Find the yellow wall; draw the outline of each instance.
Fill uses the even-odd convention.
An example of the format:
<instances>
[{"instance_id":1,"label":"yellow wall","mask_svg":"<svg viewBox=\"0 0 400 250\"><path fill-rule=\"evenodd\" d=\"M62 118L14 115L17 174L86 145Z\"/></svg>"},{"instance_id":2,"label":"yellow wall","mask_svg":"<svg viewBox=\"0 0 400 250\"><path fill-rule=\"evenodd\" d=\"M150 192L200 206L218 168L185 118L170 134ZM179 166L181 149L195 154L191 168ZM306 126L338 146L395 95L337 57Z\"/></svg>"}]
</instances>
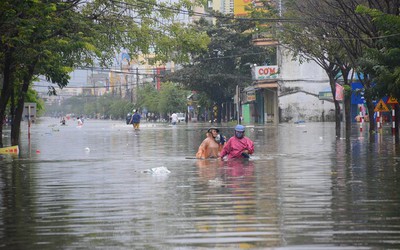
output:
<instances>
[{"instance_id":1,"label":"yellow wall","mask_svg":"<svg viewBox=\"0 0 400 250\"><path fill-rule=\"evenodd\" d=\"M248 15L248 11L245 10L246 6L248 6L253 2L250 0L234 0L234 16L246 16Z\"/></svg>"}]
</instances>

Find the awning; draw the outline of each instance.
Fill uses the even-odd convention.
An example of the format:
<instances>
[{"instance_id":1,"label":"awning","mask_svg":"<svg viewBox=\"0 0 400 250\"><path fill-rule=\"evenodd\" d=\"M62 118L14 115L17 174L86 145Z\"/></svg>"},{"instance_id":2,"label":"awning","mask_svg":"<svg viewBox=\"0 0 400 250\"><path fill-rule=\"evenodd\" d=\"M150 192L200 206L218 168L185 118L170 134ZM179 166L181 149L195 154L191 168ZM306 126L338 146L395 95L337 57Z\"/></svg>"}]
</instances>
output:
<instances>
[{"instance_id":1,"label":"awning","mask_svg":"<svg viewBox=\"0 0 400 250\"><path fill-rule=\"evenodd\" d=\"M278 88L278 86L279 86L277 81L272 81L274 82L263 82L255 83L253 86L256 88Z\"/></svg>"}]
</instances>

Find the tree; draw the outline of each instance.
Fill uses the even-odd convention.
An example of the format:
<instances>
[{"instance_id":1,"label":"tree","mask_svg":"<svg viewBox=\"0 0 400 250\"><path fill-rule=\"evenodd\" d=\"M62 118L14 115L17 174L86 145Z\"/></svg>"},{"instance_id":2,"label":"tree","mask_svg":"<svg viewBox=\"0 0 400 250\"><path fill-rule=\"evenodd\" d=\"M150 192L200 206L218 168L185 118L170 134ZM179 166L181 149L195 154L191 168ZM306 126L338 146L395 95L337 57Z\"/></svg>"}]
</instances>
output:
<instances>
[{"instance_id":1,"label":"tree","mask_svg":"<svg viewBox=\"0 0 400 250\"><path fill-rule=\"evenodd\" d=\"M141 109L145 108L149 111L147 112L155 113L159 113L158 106L159 97L159 93L155 88L155 87L150 84L146 84L146 85L140 88L139 89L137 95L137 101L135 105L137 108Z\"/></svg>"},{"instance_id":2,"label":"tree","mask_svg":"<svg viewBox=\"0 0 400 250\"><path fill-rule=\"evenodd\" d=\"M132 111L132 105L129 101L125 100L119 99L118 100L114 100L112 104L111 103L110 111L111 117L114 119L121 119L126 117L127 113L128 113Z\"/></svg>"},{"instance_id":3,"label":"tree","mask_svg":"<svg viewBox=\"0 0 400 250\"><path fill-rule=\"evenodd\" d=\"M297 22L282 24L281 31L279 35L281 41L289 50L294 57L302 60L302 58L316 62L326 73L329 79L333 100L335 106L336 136L340 137L341 111L339 102L336 98L336 84L340 76L344 79L345 85L349 85L347 79L350 68L349 64L346 60L346 53L341 44L337 40L329 39L331 31L330 26L320 22L316 22L318 15L314 13L315 8L322 9L329 7L322 2L308 1L302 2L294 1L288 3L285 16L293 19L297 18ZM345 99L346 131L350 131L351 126L350 115L350 99ZM349 137L349 132L345 134Z\"/></svg>"},{"instance_id":4,"label":"tree","mask_svg":"<svg viewBox=\"0 0 400 250\"><path fill-rule=\"evenodd\" d=\"M386 14L378 10L367 8L363 6L359 6L357 10L359 13L363 13L371 16L373 22L377 27L379 34L379 40L380 48L368 48L361 60L360 65L365 71L372 72L373 80L377 84L376 86L377 96L380 97L388 95L400 99L400 37L398 33L400 29L400 15Z\"/></svg>"},{"instance_id":5,"label":"tree","mask_svg":"<svg viewBox=\"0 0 400 250\"><path fill-rule=\"evenodd\" d=\"M159 95L158 108L159 112L165 115L168 114L175 112L182 112L186 110L187 102L186 98L188 94L188 91L182 89L182 88L175 84L171 82L163 82L161 86L161 89Z\"/></svg>"},{"instance_id":6,"label":"tree","mask_svg":"<svg viewBox=\"0 0 400 250\"><path fill-rule=\"evenodd\" d=\"M369 129L371 133L375 130L373 101L375 96L374 84L371 77L373 72L360 64L363 56L369 49L374 48L378 50L382 48L380 41L376 38L380 36L377 27L370 16L356 10L360 6L365 6L379 10L383 13L393 13L398 15L400 4L397 0L389 0L382 4L382 1L376 0L371 1L345 0L305 0L303 1L297 1L298 6L304 11L300 15L306 15L309 23L313 22L325 27L328 35L319 39L326 39L337 40L341 45L346 53L341 55L341 59L345 58L353 70L358 74L359 78L363 85L364 89L364 95L369 115L370 123Z\"/></svg>"},{"instance_id":7,"label":"tree","mask_svg":"<svg viewBox=\"0 0 400 250\"><path fill-rule=\"evenodd\" d=\"M184 60L188 57L178 55L189 50L204 49L208 37L201 33L196 33L196 39L190 39L194 34L183 25L160 21L173 19L175 9L191 7L187 1L177 2L171 9L161 3L155 9L153 5L139 3L135 0L124 0L120 1L108 0L95 0L91 1L79 0L31 0L23 1L5 0L0 2L0 33L3 37L0 41L0 72L4 78L0 95L0 121L4 118L7 105L10 104L13 119L11 144L16 145L19 141L20 124L23 108L23 102L31 83L35 76L42 75L61 88L68 84L69 74L75 66L93 64L95 58L102 66L110 63L116 51L126 48L132 59L140 53L145 53L154 48L157 53L156 60L168 60L174 54L174 61ZM2 145L2 122L0 128L0 148ZM54 88L49 93L55 94Z\"/></svg>"},{"instance_id":8,"label":"tree","mask_svg":"<svg viewBox=\"0 0 400 250\"><path fill-rule=\"evenodd\" d=\"M166 79L172 81L181 83L186 89L196 91L200 93L204 93L218 106L218 113L217 122L221 122L221 117L222 103L231 101L235 93L236 86L245 87L251 83L251 73L249 64L264 64L268 57L267 53L267 49L255 46L251 43L252 37L250 29L254 25L227 17L218 19L215 25L202 19L194 25L199 33L206 32L211 39L206 52L200 53L192 53L192 61L188 64L183 65L183 68L167 76Z\"/></svg>"}]
</instances>

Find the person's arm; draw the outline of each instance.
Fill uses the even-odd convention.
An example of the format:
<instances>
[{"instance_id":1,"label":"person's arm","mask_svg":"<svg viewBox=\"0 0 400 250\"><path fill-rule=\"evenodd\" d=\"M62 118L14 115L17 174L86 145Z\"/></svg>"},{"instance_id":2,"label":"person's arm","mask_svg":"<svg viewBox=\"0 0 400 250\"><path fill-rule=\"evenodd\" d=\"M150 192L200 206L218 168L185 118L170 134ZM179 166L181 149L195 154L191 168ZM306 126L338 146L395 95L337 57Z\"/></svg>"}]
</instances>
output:
<instances>
[{"instance_id":1,"label":"person's arm","mask_svg":"<svg viewBox=\"0 0 400 250\"><path fill-rule=\"evenodd\" d=\"M223 147L219 157L222 159L230 152L230 148L231 144L229 139L227 143L225 143L224 147Z\"/></svg>"},{"instance_id":2,"label":"person's arm","mask_svg":"<svg viewBox=\"0 0 400 250\"><path fill-rule=\"evenodd\" d=\"M243 138L245 139L245 143L246 145L244 149L240 152L241 156L245 158L249 158L249 154L250 155L254 153L254 143L248 138Z\"/></svg>"},{"instance_id":3,"label":"person's arm","mask_svg":"<svg viewBox=\"0 0 400 250\"><path fill-rule=\"evenodd\" d=\"M253 154L254 152L254 144L248 137L247 140L247 150L248 152L246 153L250 154Z\"/></svg>"},{"instance_id":4,"label":"person's arm","mask_svg":"<svg viewBox=\"0 0 400 250\"><path fill-rule=\"evenodd\" d=\"M206 158L205 154L207 147L206 140L202 140L204 141L200 144L197 154L196 152L196 158L201 159L202 159Z\"/></svg>"}]
</instances>

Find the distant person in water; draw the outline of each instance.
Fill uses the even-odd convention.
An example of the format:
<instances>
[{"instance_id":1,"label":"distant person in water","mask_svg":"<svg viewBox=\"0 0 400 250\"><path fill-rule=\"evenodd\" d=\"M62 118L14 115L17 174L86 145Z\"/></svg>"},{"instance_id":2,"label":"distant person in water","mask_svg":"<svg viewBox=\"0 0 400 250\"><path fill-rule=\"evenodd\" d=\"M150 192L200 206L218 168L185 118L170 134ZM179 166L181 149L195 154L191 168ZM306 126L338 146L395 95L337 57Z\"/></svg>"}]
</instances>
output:
<instances>
[{"instance_id":1,"label":"distant person in water","mask_svg":"<svg viewBox=\"0 0 400 250\"><path fill-rule=\"evenodd\" d=\"M240 125L236 125L235 130L235 135L229 139L223 148L220 154L221 159L223 159L226 155L229 159L240 158L249 158L252 153L253 155L254 151L254 145L253 141L248 138L249 137L244 136L245 132L245 128L244 126L239 124Z\"/></svg>"},{"instance_id":2,"label":"distant person in water","mask_svg":"<svg viewBox=\"0 0 400 250\"><path fill-rule=\"evenodd\" d=\"M77 117L77 122L78 126L82 126L83 124L82 119L81 121L80 117Z\"/></svg>"},{"instance_id":3,"label":"distant person in water","mask_svg":"<svg viewBox=\"0 0 400 250\"><path fill-rule=\"evenodd\" d=\"M172 125L176 125L178 121L178 116L174 111L171 116L171 121Z\"/></svg>"},{"instance_id":4,"label":"distant person in water","mask_svg":"<svg viewBox=\"0 0 400 250\"><path fill-rule=\"evenodd\" d=\"M139 128L141 117L137 110L133 110L134 114L132 115L130 123L134 124L133 125L133 127L135 130L139 130Z\"/></svg>"},{"instance_id":5,"label":"distant person in water","mask_svg":"<svg viewBox=\"0 0 400 250\"><path fill-rule=\"evenodd\" d=\"M139 130L140 120L142 118L139 113L136 109L133 110L133 114L131 120L130 124L131 122L133 125L133 129L138 130Z\"/></svg>"}]
</instances>

